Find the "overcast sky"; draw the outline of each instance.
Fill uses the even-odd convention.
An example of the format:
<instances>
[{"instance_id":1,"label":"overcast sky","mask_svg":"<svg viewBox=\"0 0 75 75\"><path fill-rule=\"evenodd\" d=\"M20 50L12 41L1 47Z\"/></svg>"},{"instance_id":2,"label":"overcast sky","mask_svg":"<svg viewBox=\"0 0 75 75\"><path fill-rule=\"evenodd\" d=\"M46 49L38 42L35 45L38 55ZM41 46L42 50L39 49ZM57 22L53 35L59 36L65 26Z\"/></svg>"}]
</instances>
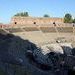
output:
<instances>
[{"instance_id":1,"label":"overcast sky","mask_svg":"<svg viewBox=\"0 0 75 75\"><path fill-rule=\"evenodd\" d=\"M9 23L10 20L13 15L19 12L24 12L25 11L29 12L30 17L31 16L36 16L34 17L38 16L39 17L40 16L41 17L45 14L49 14L51 18L52 17L63 17L65 13L69 13L73 15L75 18L75 0L0 0L0 22L7 23Z\"/></svg>"}]
</instances>

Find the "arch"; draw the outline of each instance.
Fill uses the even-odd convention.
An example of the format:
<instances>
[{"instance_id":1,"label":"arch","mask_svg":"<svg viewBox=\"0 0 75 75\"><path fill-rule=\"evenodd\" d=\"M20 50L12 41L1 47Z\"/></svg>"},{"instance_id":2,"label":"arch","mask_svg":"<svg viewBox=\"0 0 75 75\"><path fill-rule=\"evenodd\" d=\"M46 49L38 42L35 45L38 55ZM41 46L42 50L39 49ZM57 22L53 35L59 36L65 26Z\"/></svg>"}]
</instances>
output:
<instances>
[{"instance_id":1,"label":"arch","mask_svg":"<svg viewBox=\"0 0 75 75\"><path fill-rule=\"evenodd\" d=\"M14 23L17 24L17 22Z\"/></svg>"},{"instance_id":2,"label":"arch","mask_svg":"<svg viewBox=\"0 0 75 75\"><path fill-rule=\"evenodd\" d=\"M33 23L36 24L36 22Z\"/></svg>"}]
</instances>

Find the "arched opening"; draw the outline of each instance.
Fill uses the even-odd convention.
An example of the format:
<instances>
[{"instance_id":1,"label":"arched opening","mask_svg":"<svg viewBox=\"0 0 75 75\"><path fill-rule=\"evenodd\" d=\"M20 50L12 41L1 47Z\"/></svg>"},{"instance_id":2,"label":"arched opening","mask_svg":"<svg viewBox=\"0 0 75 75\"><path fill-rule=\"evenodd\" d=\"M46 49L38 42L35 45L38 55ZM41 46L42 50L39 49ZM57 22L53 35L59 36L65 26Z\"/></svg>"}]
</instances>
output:
<instances>
[{"instance_id":1,"label":"arched opening","mask_svg":"<svg viewBox=\"0 0 75 75\"><path fill-rule=\"evenodd\" d=\"M53 22L54 26L56 26L56 24L57 23Z\"/></svg>"},{"instance_id":2,"label":"arched opening","mask_svg":"<svg viewBox=\"0 0 75 75\"><path fill-rule=\"evenodd\" d=\"M33 23L36 24L36 22Z\"/></svg>"},{"instance_id":3,"label":"arched opening","mask_svg":"<svg viewBox=\"0 0 75 75\"><path fill-rule=\"evenodd\" d=\"M74 28L74 23L73 26Z\"/></svg>"},{"instance_id":4,"label":"arched opening","mask_svg":"<svg viewBox=\"0 0 75 75\"><path fill-rule=\"evenodd\" d=\"M17 22L14 23L17 24Z\"/></svg>"}]
</instances>

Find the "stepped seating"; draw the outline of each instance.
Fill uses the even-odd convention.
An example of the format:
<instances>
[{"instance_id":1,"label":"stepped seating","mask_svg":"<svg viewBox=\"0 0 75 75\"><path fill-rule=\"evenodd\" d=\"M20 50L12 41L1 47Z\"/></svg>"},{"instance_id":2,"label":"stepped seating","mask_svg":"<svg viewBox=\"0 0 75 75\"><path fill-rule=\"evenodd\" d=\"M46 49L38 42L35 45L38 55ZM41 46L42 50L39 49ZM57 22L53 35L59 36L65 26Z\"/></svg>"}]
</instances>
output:
<instances>
[{"instance_id":1,"label":"stepped seating","mask_svg":"<svg viewBox=\"0 0 75 75\"><path fill-rule=\"evenodd\" d=\"M23 30L19 28L10 28L5 30L9 31L11 33L19 32L23 32Z\"/></svg>"},{"instance_id":2,"label":"stepped seating","mask_svg":"<svg viewBox=\"0 0 75 75\"><path fill-rule=\"evenodd\" d=\"M64 27L60 26L56 26L56 28L53 26L54 27L50 26L44 26L46 25L42 26L39 26L41 27L35 26L36 27L31 27L27 26L29 27L25 26L21 28L8 28L4 29L12 33L18 32L31 31L39 31L40 30L45 33L51 33L51 32L55 33L56 31L57 28L57 31L63 33L65 33L63 32L68 33L72 33L73 31L73 27L71 26L66 27L62 26ZM0 30L0 32L1 32L1 31Z\"/></svg>"},{"instance_id":3,"label":"stepped seating","mask_svg":"<svg viewBox=\"0 0 75 75\"><path fill-rule=\"evenodd\" d=\"M54 32L56 32L55 28L53 27L40 27L40 30L45 33Z\"/></svg>"},{"instance_id":4,"label":"stepped seating","mask_svg":"<svg viewBox=\"0 0 75 75\"><path fill-rule=\"evenodd\" d=\"M3 33L5 31L2 29L0 29L0 33Z\"/></svg>"},{"instance_id":5,"label":"stepped seating","mask_svg":"<svg viewBox=\"0 0 75 75\"><path fill-rule=\"evenodd\" d=\"M24 28L23 29L23 30L28 31L38 31L40 30L36 27L26 27Z\"/></svg>"},{"instance_id":6,"label":"stepped seating","mask_svg":"<svg viewBox=\"0 0 75 75\"><path fill-rule=\"evenodd\" d=\"M0 33L3 34L7 34L7 33L4 29L0 29Z\"/></svg>"},{"instance_id":7,"label":"stepped seating","mask_svg":"<svg viewBox=\"0 0 75 75\"><path fill-rule=\"evenodd\" d=\"M68 33L72 33L73 31L73 27L57 27L58 32L62 32L63 34L63 32Z\"/></svg>"}]
</instances>

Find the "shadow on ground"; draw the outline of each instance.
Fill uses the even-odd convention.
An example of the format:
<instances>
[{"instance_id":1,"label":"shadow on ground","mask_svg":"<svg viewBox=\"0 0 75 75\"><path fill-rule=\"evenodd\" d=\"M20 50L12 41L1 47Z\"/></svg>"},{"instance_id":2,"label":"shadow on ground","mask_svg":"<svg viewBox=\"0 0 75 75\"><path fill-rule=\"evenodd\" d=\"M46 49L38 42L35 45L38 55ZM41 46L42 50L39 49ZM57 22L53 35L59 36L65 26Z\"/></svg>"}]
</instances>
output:
<instances>
[{"instance_id":1,"label":"shadow on ground","mask_svg":"<svg viewBox=\"0 0 75 75\"><path fill-rule=\"evenodd\" d=\"M0 75L39 75L37 74L42 75L73 75L75 72L75 48L72 49L70 54L68 55L65 51L64 54L59 54L58 52L58 54L54 52L51 52L45 55L42 53L42 49L37 47L35 44L27 40L24 40L17 36L15 36L11 34L1 34L0 32ZM64 46L63 49L65 48Z\"/></svg>"}]
</instances>

